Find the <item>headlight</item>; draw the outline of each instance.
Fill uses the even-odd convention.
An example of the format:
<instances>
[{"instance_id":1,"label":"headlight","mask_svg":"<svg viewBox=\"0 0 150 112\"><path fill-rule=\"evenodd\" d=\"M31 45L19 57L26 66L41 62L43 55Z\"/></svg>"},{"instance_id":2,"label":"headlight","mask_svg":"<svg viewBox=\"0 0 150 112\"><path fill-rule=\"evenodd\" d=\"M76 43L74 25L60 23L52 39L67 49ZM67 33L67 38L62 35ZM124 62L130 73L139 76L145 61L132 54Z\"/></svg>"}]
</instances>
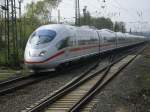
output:
<instances>
[{"instance_id":1,"label":"headlight","mask_svg":"<svg viewBox=\"0 0 150 112\"><path fill-rule=\"evenodd\" d=\"M45 51L41 51L43 52L40 52L39 56L43 56L46 55L47 52Z\"/></svg>"}]
</instances>

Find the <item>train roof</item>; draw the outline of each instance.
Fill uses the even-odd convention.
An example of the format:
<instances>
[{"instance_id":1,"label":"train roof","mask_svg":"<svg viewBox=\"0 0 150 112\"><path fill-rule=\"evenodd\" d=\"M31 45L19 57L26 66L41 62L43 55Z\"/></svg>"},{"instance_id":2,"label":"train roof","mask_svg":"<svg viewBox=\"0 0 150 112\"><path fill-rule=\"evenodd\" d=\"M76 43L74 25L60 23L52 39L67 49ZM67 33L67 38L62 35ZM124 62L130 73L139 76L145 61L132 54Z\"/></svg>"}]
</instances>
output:
<instances>
[{"instance_id":1,"label":"train roof","mask_svg":"<svg viewBox=\"0 0 150 112\"><path fill-rule=\"evenodd\" d=\"M96 30L98 29L94 26L82 25L84 26L80 26L79 28L86 29L91 29Z\"/></svg>"},{"instance_id":2,"label":"train roof","mask_svg":"<svg viewBox=\"0 0 150 112\"><path fill-rule=\"evenodd\" d=\"M136 37L141 38L146 38L143 36L133 35L128 33L116 32L112 31L108 29L103 29L99 30L92 28L89 26L82 26L80 27L74 26L63 24L47 24L49 25L44 25L40 27L37 29L36 28L36 32L37 30L46 29L51 29L56 31L57 32L66 30L64 29L73 30L82 30L80 29L84 30L88 30L91 31L92 30L96 30L102 34L104 36L111 37L115 35L116 33L117 35L118 36L123 37L138 38Z\"/></svg>"},{"instance_id":3,"label":"train roof","mask_svg":"<svg viewBox=\"0 0 150 112\"><path fill-rule=\"evenodd\" d=\"M122 37L122 38L126 37L125 33L120 32L116 32L116 33L118 37Z\"/></svg>"},{"instance_id":4,"label":"train roof","mask_svg":"<svg viewBox=\"0 0 150 112\"><path fill-rule=\"evenodd\" d=\"M76 28L74 26L61 24L47 24L49 25L44 25L38 28L37 30L46 29L52 29L56 31L56 32L61 31L66 29L70 29L73 28L71 29Z\"/></svg>"},{"instance_id":5,"label":"train roof","mask_svg":"<svg viewBox=\"0 0 150 112\"><path fill-rule=\"evenodd\" d=\"M101 29L100 31L104 32L115 33L115 32L108 29Z\"/></svg>"},{"instance_id":6,"label":"train roof","mask_svg":"<svg viewBox=\"0 0 150 112\"><path fill-rule=\"evenodd\" d=\"M97 31L100 32L102 36L106 37L110 37L110 38L115 36L115 32L112 31L108 29L102 29Z\"/></svg>"}]
</instances>

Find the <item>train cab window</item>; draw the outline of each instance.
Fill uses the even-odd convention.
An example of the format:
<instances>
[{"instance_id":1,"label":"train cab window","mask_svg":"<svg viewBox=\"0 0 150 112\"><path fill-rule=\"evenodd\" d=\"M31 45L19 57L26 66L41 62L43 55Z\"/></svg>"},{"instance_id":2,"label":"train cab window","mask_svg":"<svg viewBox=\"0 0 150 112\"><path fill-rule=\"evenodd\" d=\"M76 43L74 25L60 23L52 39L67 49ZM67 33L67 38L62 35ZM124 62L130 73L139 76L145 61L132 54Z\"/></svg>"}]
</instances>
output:
<instances>
[{"instance_id":1,"label":"train cab window","mask_svg":"<svg viewBox=\"0 0 150 112\"><path fill-rule=\"evenodd\" d=\"M56 36L56 32L52 30L41 30L34 32L30 37L30 41L29 39L30 44L36 45L48 43L52 41Z\"/></svg>"}]
</instances>

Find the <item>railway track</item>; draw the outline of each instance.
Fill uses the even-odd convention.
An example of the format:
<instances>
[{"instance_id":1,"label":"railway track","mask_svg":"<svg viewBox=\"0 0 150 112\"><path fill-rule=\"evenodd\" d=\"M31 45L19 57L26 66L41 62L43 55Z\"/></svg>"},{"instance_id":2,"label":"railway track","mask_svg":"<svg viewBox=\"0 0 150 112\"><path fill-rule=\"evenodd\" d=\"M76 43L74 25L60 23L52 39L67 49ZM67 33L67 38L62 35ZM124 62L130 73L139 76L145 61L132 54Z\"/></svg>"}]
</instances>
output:
<instances>
[{"instance_id":1,"label":"railway track","mask_svg":"<svg viewBox=\"0 0 150 112\"><path fill-rule=\"evenodd\" d=\"M16 77L12 79L7 80L0 82L0 87L4 86L8 84L14 83L14 82L26 79L27 78L32 76L28 75L26 76L22 76Z\"/></svg>"},{"instance_id":2,"label":"railway track","mask_svg":"<svg viewBox=\"0 0 150 112\"><path fill-rule=\"evenodd\" d=\"M29 85L32 85L33 84L41 81L48 78L49 77L51 76L49 75L39 75L41 74L36 75L32 73L33 74L27 75L29 76L18 77L14 79L6 81L0 83L0 95L5 95L9 93L14 92L25 87Z\"/></svg>"},{"instance_id":3,"label":"railway track","mask_svg":"<svg viewBox=\"0 0 150 112\"><path fill-rule=\"evenodd\" d=\"M90 105L85 106L89 100L104 88L114 77L118 74L130 63L138 56L139 52L137 53L134 52L136 51L132 51L125 56L123 56L118 59L114 61L111 58L110 64L99 70L99 65L98 63L94 65L84 73L78 77L77 77L70 82L68 84L56 91L54 93L44 97L44 98L24 110L21 111L24 112L32 112L43 111L43 110L47 112L78 112L80 111L89 112L92 107L96 101L97 100L92 101L90 104ZM140 52L143 51L144 48L143 47L140 51ZM85 107L87 108L82 108Z\"/></svg>"}]
</instances>

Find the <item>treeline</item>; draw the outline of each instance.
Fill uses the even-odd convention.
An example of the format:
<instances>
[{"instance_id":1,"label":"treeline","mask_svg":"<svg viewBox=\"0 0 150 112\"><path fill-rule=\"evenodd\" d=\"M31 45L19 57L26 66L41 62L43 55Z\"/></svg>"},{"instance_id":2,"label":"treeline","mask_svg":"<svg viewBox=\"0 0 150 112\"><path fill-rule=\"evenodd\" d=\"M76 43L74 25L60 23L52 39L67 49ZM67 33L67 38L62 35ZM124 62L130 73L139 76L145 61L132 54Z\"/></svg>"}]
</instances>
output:
<instances>
[{"instance_id":1,"label":"treeline","mask_svg":"<svg viewBox=\"0 0 150 112\"><path fill-rule=\"evenodd\" d=\"M52 17L51 13L52 15L52 10L58 7L58 4L62 1L60 0L42 0L44 1L39 1L35 3L33 2L29 4L27 4L27 10L25 14L28 18L32 18L34 23L35 21L38 25L38 23L43 24L47 24L52 22Z\"/></svg>"},{"instance_id":2,"label":"treeline","mask_svg":"<svg viewBox=\"0 0 150 112\"><path fill-rule=\"evenodd\" d=\"M32 22L32 27L33 27L37 28L36 27L41 25L46 24L56 23L56 21L52 21L52 14L51 16L53 9L57 8L58 4L62 1L60 0L42 0L44 1L39 1L35 3L33 3L27 4L27 10L25 14L25 16L29 19L30 19L31 24ZM83 15L83 16L80 17L80 20L76 20L80 23L76 24L76 25L80 26L85 25L95 26L96 28L101 29L106 28L117 32L121 31L119 32L126 32L126 27L124 22L111 22L113 21L109 18L101 17L95 18L97 17L92 17L90 13L91 12L86 11Z\"/></svg>"},{"instance_id":3,"label":"treeline","mask_svg":"<svg viewBox=\"0 0 150 112\"><path fill-rule=\"evenodd\" d=\"M88 11L86 14L83 14L85 15L81 17L79 21L78 19L78 24L79 26L82 25L80 26L84 25L88 25L93 26L99 29L104 29L104 28L112 30L116 32L120 32L118 31L122 32L126 32L126 27L124 22L112 22L112 21L110 18L100 17L95 18L97 17L92 17Z\"/></svg>"}]
</instances>

